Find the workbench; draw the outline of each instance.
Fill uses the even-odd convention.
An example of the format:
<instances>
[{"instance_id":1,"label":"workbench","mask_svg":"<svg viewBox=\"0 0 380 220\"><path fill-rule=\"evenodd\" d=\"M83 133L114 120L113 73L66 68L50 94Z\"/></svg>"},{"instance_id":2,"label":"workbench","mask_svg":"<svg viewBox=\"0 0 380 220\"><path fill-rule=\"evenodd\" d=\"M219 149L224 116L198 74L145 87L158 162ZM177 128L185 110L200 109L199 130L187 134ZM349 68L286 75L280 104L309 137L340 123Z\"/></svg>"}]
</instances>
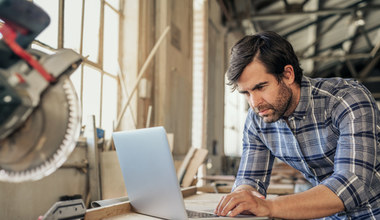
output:
<instances>
[{"instance_id":1,"label":"workbench","mask_svg":"<svg viewBox=\"0 0 380 220\"><path fill-rule=\"evenodd\" d=\"M85 220L96 220L100 219L115 220L144 220L157 219L159 218L152 217L134 212L132 207L129 202L123 202L113 205L92 209L87 210L85 217ZM197 192L197 188L190 188L182 191L186 208L191 210L200 211L209 211L214 210L224 193L209 193ZM271 219L269 218L261 218L264 219Z\"/></svg>"}]
</instances>

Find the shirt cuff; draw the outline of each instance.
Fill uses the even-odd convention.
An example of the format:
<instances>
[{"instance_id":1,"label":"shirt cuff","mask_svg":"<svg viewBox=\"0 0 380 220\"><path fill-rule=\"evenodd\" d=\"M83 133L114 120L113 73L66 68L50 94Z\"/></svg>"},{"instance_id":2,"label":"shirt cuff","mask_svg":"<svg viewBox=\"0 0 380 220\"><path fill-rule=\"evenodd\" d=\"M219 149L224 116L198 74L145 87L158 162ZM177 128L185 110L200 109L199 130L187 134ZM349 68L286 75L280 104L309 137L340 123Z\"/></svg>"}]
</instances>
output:
<instances>
[{"instance_id":1,"label":"shirt cuff","mask_svg":"<svg viewBox=\"0 0 380 220\"><path fill-rule=\"evenodd\" d=\"M240 178L241 179L236 179L234 184L232 188L232 191L234 191L236 187L240 186L241 185L247 185L251 186L257 190L258 192L266 197L266 189L265 185L262 181L258 180L256 180Z\"/></svg>"},{"instance_id":2,"label":"shirt cuff","mask_svg":"<svg viewBox=\"0 0 380 220\"><path fill-rule=\"evenodd\" d=\"M365 204L368 202L368 198L367 193L368 193L368 189L365 184L362 180L358 178L358 176L350 172L347 171L343 172L335 172L333 175L326 179L321 183L327 187L331 190L341 199L344 204L346 211L352 210Z\"/></svg>"}]
</instances>

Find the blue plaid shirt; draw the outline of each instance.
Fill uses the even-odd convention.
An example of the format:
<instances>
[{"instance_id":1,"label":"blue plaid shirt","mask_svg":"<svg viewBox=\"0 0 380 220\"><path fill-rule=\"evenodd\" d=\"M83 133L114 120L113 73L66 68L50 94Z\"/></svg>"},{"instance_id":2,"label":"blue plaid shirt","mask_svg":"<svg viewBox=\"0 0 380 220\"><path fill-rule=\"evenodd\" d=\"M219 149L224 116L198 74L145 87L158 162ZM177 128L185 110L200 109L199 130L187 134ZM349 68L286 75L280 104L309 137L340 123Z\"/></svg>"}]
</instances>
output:
<instances>
[{"instance_id":1,"label":"blue plaid shirt","mask_svg":"<svg viewBox=\"0 0 380 220\"><path fill-rule=\"evenodd\" d=\"M368 90L356 81L338 78L320 79L312 79L304 76L301 85L301 95L299 103L294 112L288 119L288 124L283 118L273 123L266 123L250 109L246 120L243 137L243 151L240 166L233 189L242 184L250 185L257 189L261 194L266 195L266 190L269 184L274 158L278 158L301 172L308 181L314 186L323 184L335 193L343 201L346 211L327 218L332 219L380 219L380 113L375 101Z\"/></svg>"}]
</instances>

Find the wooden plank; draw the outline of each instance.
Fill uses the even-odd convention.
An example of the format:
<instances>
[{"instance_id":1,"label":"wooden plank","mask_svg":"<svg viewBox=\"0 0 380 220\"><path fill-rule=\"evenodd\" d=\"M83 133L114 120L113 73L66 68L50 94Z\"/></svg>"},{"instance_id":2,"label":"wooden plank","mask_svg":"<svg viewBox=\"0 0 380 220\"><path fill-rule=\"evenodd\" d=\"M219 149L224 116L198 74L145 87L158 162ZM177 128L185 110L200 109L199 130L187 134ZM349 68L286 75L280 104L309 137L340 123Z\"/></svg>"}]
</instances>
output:
<instances>
[{"instance_id":1,"label":"wooden plank","mask_svg":"<svg viewBox=\"0 0 380 220\"><path fill-rule=\"evenodd\" d=\"M200 192L209 193L230 193L232 188L232 185L222 186L209 185L205 185L205 186L198 187L198 191Z\"/></svg>"},{"instance_id":2,"label":"wooden plank","mask_svg":"<svg viewBox=\"0 0 380 220\"><path fill-rule=\"evenodd\" d=\"M193 157L190 161L189 165L187 169L181 184L183 188L184 187L189 187L193 181L194 177L196 174L201 164L203 163L207 156L208 152L208 150L204 149L196 149L196 150Z\"/></svg>"},{"instance_id":3,"label":"wooden plank","mask_svg":"<svg viewBox=\"0 0 380 220\"><path fill-rule=\"evenodd\" d=\"M190 148L185 157L180 167L177 172L177 177L180 184L181 184L185 174L187 168L189 164L191 159L192 159L194 154L196 150L196 148L192 148L194 147Z\"/></svg>"},{"instance_id":4,"label":"wooden plank","mask_svg":"<svg viewBox=\"0 0 380 220\"><path fill-rule=\"evenodd\" d=\"M97 146L98 140L96 130L95 116L93 115L89 115L85 131L86 140L89 166L88 170L89 182L89 189L90 201L94 201L102 199L101 198L100 184L99 157L99 153L98 144Z\"/></svg>"},{"instance_id":5,"label":"wooden plank","mask_svg":"<svg viewBox=\"0 0 380 220\"><path fill-rule=\"evenodd\" d=\"M185 198L196 194L197 192L197 187L195 186L191 186L193 187L189 187L181 189L182 194L183 198Z\"/></svg>"},{"instance_id":6,"label":"wooden plank","mask_svg":"<svg viewBox=\"0 0 380 220\"><path fill-rule=\"evenodd\" d=\"M98 220L111 217L120 215L132 212L132 207L129 201L127 202L119 203L117 204L105 207L96 208L90 209L87 210L85 216L84 220Z\"/></svg>"},{"instance_id":7,"label":"wooden plank","mask_svg":"<svg viewBox=\"0 0 380 220\"><path fill-rule=\"evenodd\" d=\"M167 137L170 149L171 153L173 151L174 143L174 133L167 133Z\"/></svg>"},{"instance_id":8,"label":"wooden plank","mask_svg":"<svg viewBox=\"0 0 380 220\"><path fill-rule=\"evenodd\" d=\"M176 171L178 172L183 162L183 160L174 160L174 166ZM177 172L177 176L178 178L178 174Z\"/></svg>"},{"instance_id":9,"label":"wooden plank","mask_svg":"<svg viewBox=\"0 0 380 220\"><path fill-rule=\"evenodd\" d=\"M205 176L201 178L204 180L208 181L212 181L229 182L234 182L235 180L235 176L231 175L213 175L211 176Z\"/></svg>"}]
</instances>

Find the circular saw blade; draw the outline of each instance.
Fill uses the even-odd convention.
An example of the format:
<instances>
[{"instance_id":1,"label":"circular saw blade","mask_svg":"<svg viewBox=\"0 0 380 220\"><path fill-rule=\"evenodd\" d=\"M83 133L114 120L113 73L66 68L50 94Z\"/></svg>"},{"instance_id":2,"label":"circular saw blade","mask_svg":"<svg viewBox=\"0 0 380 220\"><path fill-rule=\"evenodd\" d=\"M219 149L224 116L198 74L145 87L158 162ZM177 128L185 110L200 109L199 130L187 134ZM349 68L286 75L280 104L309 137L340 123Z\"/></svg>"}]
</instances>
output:
<instances>
[{"instance_id":1,"label":"circular saw blade","mask_svg":"<svg viewBox=\"0 0 380 220\"><path fill-rule=\"evenodd\" d=\"M69 78L66 75L59 78L58 82L47 89L42 95L40 104L33 112L25 123L21 127L8 137L0 141L0 181L15 182L20 182L40 179L52 173L64 163L75 147L78 138L80 133L80 125L81 117L80 105L73 86Z\"/></svg>"}]
</instances>

